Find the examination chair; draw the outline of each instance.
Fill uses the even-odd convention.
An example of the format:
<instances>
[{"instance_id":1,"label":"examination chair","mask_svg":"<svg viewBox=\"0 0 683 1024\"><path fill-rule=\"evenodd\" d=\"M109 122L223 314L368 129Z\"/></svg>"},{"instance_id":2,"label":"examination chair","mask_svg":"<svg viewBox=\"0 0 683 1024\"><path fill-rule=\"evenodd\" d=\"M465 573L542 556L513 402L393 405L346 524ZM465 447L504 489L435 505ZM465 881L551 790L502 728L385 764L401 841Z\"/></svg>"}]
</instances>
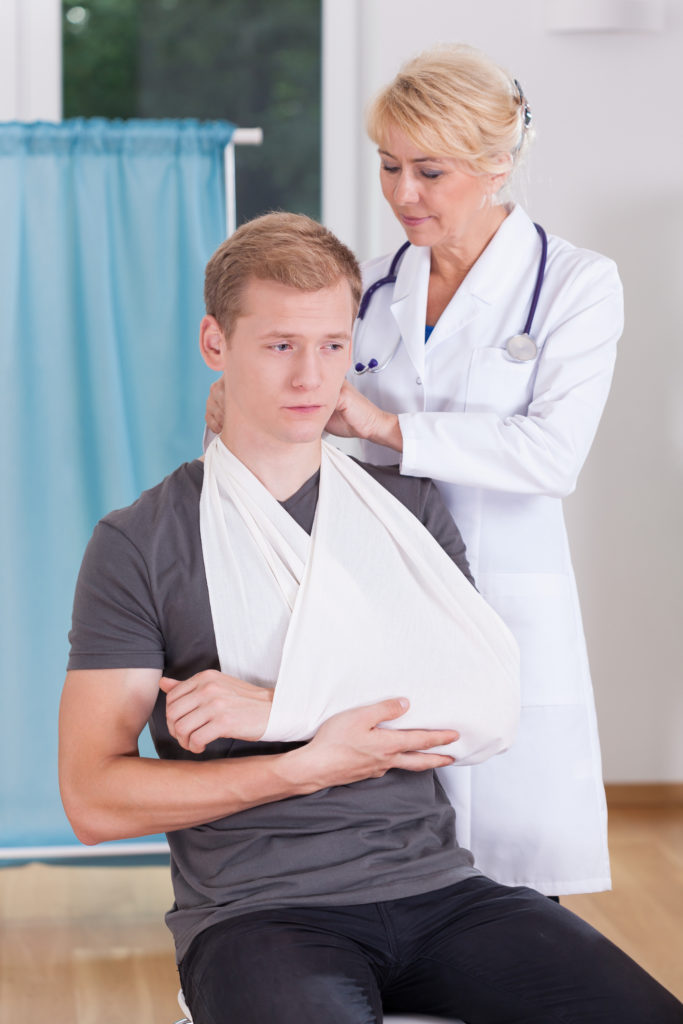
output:
<instances>
[{"instance_id":1,"label":"examination chair","mask_svg":"<svg viewBox=\"0 0 683 1024\"><path fill-rule=\"evenodd\" d=\"M421 1015L388 1015L384 1017L384 1024L465 1024L461 1020L441 1018ZM181 1009L184 1015L176 1024L193 1024L189 1009L185 1002L182 990L178 992L178 1001Z\"/></svg>"}]
</instances>

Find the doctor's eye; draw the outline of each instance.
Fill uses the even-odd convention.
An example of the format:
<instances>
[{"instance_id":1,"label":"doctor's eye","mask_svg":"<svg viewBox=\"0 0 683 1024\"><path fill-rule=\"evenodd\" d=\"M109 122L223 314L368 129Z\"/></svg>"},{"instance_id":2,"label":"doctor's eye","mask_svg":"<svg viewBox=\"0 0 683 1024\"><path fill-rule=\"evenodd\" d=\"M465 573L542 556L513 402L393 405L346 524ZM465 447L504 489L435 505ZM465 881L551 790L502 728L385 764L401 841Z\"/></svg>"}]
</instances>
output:
<instances>
[{"instance_id":1,"label":"doctor's eye","mask_svg":"<svg viewBox=\"0 0 683 1024\"><path fill-rule=\"evenodd\" d=\"M438 170L434 170L422 169L420 173L425 178L429 180L434 180L439 178L443 175L443 171Z\"/></svg>"},{"instance_id":2,"label":"doctor's eye","mask_svg":"<svg viewBox=\"0 0 683 1024\"><path fill-rule=\"evenodd\" d=\"M396 173L401 169L396 165L390 165L383 162L381 165L381 170L390 173Z\"/></svg>"}]
</instances>

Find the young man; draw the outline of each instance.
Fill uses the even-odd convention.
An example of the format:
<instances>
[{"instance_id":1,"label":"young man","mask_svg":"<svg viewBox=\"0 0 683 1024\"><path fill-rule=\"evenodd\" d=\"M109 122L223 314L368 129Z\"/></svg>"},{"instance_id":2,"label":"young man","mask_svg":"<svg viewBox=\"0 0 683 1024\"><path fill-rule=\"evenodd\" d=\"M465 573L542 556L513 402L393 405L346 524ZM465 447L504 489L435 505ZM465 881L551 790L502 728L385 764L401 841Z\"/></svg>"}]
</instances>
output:
<instances>
[{"instance_id":1,"label":"young man","mask_svg":"<svg viewBox=\"0 0 683 1024\"><path fill-rule=\"evenodd\" d=\"M367 1024L391 1009L491 1021L680 1022L679 1003L610 943L568 912L530 890L504 888L483 877L456 840L454 814L433 771L460 757L478 761L511 742L517 709L509 640L469 583L462 542L433 485L386 468L362 468L321 443L322 431L335 409L350 358L351 329L361 289L354 256L328 232L307 218L275 213L245 225L218 250L208 265L200 347L208 366L225 374L225 418L222 433L202 461L186 464L135 503L98 523L83 563L74 606L72 648L60 717L60 777L65 806L78 837L88 843L165 831L170 837L175 903L167 919L175 937L181 980L196 1023ZM136 742L148 719L160 760L140 758ZM451 674L451 700L438 689ZM410 711L403 695L412 684Z\"/></svg>"}]
</instances>

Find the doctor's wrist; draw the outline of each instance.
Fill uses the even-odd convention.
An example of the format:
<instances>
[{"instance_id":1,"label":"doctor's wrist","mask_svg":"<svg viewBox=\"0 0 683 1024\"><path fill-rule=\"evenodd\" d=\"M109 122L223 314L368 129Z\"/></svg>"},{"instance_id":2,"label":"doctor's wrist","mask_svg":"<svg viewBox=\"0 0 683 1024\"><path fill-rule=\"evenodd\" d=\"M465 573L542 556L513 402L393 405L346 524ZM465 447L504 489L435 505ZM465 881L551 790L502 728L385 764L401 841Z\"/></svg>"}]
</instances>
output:
<instances>
[{"instance_id":1,"label":"doctor's wrist","mask_svg":"<svg viewBox=\"0 0 683 1024\"><path fill-rule=\"evenodd\" d=\"M390 448L398 452L402 452L403 448L403 438L398 415L382 411L368 439L373 442Z\"/></svg>"}]
</instances>

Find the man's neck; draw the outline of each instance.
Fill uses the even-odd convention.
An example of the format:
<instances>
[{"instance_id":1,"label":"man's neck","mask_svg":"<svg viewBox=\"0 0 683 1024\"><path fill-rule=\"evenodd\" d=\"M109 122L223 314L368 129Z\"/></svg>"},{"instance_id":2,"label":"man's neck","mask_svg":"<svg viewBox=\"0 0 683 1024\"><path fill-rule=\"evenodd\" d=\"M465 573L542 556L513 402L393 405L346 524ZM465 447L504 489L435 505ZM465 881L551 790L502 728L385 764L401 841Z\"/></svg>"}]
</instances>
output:
<instances>
[{"instance_id":1,"label":"man's neck","mask_svg":"<svg viewBox=\"0 0 683 1024\"><path fill-rule=\"evenodd\" d=\"M240 438L224 429L221 435L222 442L254 475L278 501L284 501L294 494L319 470L321 462L321 440L297 444L260 443Z\"/></svg>"}]
</instances>

